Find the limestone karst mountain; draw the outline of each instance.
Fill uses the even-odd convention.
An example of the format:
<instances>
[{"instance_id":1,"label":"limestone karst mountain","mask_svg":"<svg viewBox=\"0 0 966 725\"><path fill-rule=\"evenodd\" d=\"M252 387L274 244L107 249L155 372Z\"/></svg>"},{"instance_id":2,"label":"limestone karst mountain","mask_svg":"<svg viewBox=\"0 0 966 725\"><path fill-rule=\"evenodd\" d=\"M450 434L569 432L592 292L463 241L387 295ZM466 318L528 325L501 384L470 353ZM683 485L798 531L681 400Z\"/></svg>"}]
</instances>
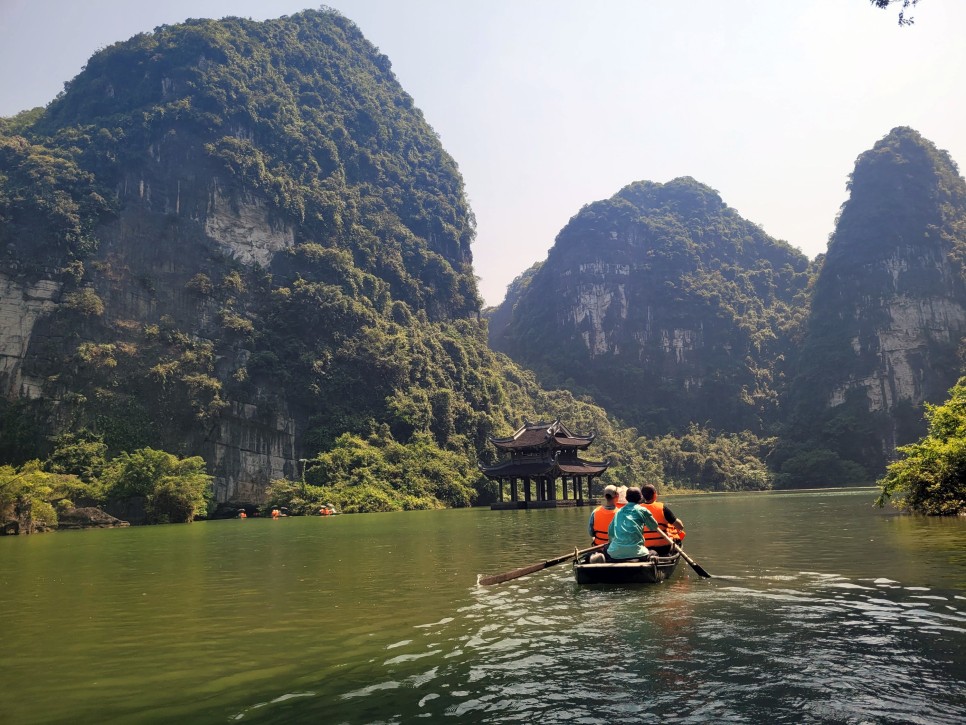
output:
<instances>
[{"instance_id":1,"label":"limestone karst mountain","mask_svg":"<svg viewBox=\"0 0 966 725\"><path fill-rule=\"evenodd\" d=\"M589 394L628 423L651 435L683 430L693 421L726 430L750 429L759 432L777 421L779 398L784 386L785 364L803 313L809 266L804 254L769 236L726 205L715 191L687 177L666 183L638 182L627 186L610 199L586 205L561 231L545 262L517 281L503 306L491 315L490 343L536 371L548 383L570 385Z\"/></svg>"},{"instance_id":2,"label":"limestone karst mountain","mask_svg":"<svg viewBox=\"0 0 966 725\"><path fill-rule=\"evenodd\" d=\"M798 374L792 387L786 443L777 461L790 481L806 485L828 476L831 469L841 479L865 480L879 472L898 446L913 441L924 433L923 402L940 403L962 372L961 348L966 324L966 184L950 156L910 128L898 127L858 158L849 183L850 197L843 206L813 292L804 345L797 359Z\"/></svg>"},{"instance_id":3,"label":"limestone karst mountain","mask_svg":"<svg viewBox=\"0 0 966 725\"><path fill-rule=\"evenodd\" d=\"M490 344L538 372L542 380L590 394L625 421L645 432L681 431L695 423L721 430L750 430L779 437L769 462L778 473L777 485L795 486L872 481L899 446L921 436L923 403L942 401L962 370L962 344L966 313L963 261L966 257L966 186L953 160L910 128L897 128L858 159L828 252L809 265L801 254L737 215L713 191L691 179L631 184L612 198L587 205L562 229L547 259L516 279L502 305L491 312Z\"/></svg>"},{"instance_id":4,"label":"limestone karst mountain","mask_svg":"<svg viewBox=\"0 0 966 725\"><path fill-rule=\"evenodd\" d=\"M258 501L271 479L301 477L300 460L328 448L341 433L390 435L460 452L466 467L435 491L413 493L420 500L465 504L476 452L511 416L506 372L487 347L469 249L475 225L456 164L392 73L389 61L337 12L325 9L264 22L230 18L165 26L99 51L48 107L0 121L0 453L11 463L42 454L51 434L64 430L92 429L116 452L149 446L208 460L218 501Z\"/></svg>"}]
</instances>

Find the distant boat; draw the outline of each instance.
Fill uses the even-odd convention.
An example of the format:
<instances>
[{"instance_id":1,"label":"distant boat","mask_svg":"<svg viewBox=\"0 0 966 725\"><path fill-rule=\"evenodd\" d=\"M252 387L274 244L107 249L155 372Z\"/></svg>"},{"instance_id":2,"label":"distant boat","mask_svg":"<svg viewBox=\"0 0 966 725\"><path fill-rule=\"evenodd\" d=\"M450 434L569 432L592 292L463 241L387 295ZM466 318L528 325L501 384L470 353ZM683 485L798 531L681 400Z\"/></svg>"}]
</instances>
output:
<instances>
[{"instance_id":1,"label":"distant boat","mask_svg":"<svg viewBox=\"0 0 966 725\"><path fill-rule=\"evenodd\" d=\"M591 553L585 554L574 560L573 569L577 584L616 584L659 583L671 578L682 556L676 551L673 555L664 557L652 557L647 561L590 563Z\"/></svg>"}]
</instances>

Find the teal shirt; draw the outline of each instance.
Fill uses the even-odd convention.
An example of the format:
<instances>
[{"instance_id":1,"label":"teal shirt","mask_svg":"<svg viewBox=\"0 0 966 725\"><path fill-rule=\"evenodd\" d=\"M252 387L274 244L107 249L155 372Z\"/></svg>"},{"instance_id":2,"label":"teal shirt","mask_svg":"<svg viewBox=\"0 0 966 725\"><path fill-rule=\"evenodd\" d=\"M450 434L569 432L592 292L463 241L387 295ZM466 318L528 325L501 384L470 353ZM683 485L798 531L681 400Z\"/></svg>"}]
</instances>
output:
<instances>
[{"instance_id":1,"label":"teal shirt","mask_svg":"<svg viewBox=\"0 0 966 725\"><path fill-rule=\"evenodd\" d=\"M631 559L648 555L648 550L643 544L643 530L645 526L650 530L654 531L658 529L658 524L649 510L638 504L630 502L618 510L609 527L608 534L610 542L606 552L614 559Z\"/></svg>"}]
</instances>

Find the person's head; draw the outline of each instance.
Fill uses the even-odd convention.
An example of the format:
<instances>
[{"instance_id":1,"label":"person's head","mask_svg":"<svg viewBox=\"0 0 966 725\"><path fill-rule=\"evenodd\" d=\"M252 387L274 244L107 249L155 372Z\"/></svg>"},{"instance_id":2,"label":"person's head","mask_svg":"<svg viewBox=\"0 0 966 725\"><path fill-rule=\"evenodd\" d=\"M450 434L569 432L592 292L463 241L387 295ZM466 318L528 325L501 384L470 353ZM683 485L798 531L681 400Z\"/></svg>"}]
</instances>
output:
<instances>
[{"instance_id":1,"label":"person's head","mask_svg":"<svg viewBox=\"0 0 966 725\"><path fill-rule=\"evenodd\" d=\"M655 501L657 497L657 492L656 487L650 484L645 484L641 489L644 503L651 503Z\"/></svg>"},{"instance_id":2,"label":"person's head","mask_svg":"<svg viewBox=\"0 0 966 725\"><path fill-rule=\"evenodd\" d=\"M640 503L642 500L642 493L640 488L636 487L629 487L626 492L626 498L629 503Z\"/></svg>"},{"instance_id":3,"label":"person's head","mask_svg":"<svg viewBox=\"0 0 966 725\"><path fill-rule=\"evenodd\" d=\"M607 485L604 489L603 493L606 505L611 505L615 504L618 498L618 489L613 485Z\"/></svg>"}]
</instances>

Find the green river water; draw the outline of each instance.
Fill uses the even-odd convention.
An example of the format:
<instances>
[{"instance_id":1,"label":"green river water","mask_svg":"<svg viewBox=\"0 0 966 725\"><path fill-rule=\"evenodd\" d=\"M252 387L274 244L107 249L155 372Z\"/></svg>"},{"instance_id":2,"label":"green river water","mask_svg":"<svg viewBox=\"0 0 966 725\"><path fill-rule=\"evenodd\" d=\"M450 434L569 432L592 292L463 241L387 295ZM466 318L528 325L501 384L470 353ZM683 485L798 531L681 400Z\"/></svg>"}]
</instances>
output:
<instances>
[{"instance_id":1,"label":"green river water","mask_svg":"<svg viewBox=\"0 0 966 725\"><path fill-rule=\"evenodd\" d=\"M307 518L229 520L180 525L60 533L0 539L0 719L3 723L240 722L404 723L416 720L469 722L684 723L962 723L966 721L966 519L925 519L872 508L872 489L668 497L667 502L688 523L687 552L715 577L702 581L682 562L672 580L656 586L576 587L568 563L491 588L476 585L477 574L501 572L587 546L587 508L534 511L463 510Z\"/></svg>"}]
</instances>

